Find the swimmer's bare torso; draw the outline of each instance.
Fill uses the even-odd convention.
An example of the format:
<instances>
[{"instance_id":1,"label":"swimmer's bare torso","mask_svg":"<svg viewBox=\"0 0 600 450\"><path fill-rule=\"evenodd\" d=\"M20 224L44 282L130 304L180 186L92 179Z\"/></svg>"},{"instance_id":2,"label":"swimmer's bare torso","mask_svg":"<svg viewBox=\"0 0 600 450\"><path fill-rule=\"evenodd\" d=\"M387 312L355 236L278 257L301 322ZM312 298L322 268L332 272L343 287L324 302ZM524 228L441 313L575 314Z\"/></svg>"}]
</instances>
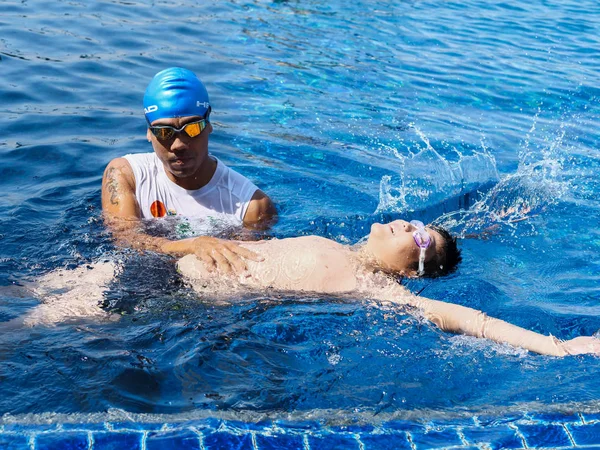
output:
<instances>
[{"instance_id":1,"label":"swimmer's bare torso","mask_svg":"<svg viewBox=\"0 0 600 450\"><path fill-rule=\"evenodd\" d=\"M198 290L201 285L210 285L210 291L228 292L237 287L246 289L250 288L261 289L268 288L285 291L309 291L323 293L339 293L360 290L366 273L357 260L354 252L345 246L325 238L314 236L255 242L244 242L239 244L257 253L265 259L261 262L247 261L247 274L240 276L233 275L222 276L208 270L204 263L192 255L185 256L178 261L178 269L187 280Z\"/></svg>"}]
</instances>

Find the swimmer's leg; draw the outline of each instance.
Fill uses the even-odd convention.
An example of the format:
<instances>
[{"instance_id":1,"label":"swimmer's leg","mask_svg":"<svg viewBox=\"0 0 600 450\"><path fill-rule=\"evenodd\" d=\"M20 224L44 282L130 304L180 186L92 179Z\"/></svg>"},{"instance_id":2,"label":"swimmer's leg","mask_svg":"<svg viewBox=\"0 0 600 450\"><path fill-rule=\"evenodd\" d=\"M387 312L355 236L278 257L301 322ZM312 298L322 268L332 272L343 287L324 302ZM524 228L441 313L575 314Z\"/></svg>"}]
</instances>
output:
<instances>
[{"instance_id":1,"label":"swimmer's leg","mask_svg":"<svg viewBox=\"0 0 600 450\"><path fill-rule=\"evenodd\" d=\"M120 271L120 267L113 262L101 262L78 267L72 270L60 269L51 272L41 277L29 288L43 303L32 309L24 316L15 320L26 326L45 325L52 325L66 320L80 318L108 318L108 314L100 307L103 297L104 290Z\"/></svg>"}]
</instances>

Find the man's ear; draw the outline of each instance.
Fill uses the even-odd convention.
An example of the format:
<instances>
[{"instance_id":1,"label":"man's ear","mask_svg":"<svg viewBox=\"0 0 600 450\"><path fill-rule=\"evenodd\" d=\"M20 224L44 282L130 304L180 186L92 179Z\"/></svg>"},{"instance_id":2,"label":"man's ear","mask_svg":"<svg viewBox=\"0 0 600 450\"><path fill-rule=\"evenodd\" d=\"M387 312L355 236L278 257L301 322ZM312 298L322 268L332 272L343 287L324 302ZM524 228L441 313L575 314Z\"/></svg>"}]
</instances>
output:
<instances>
[{"instance_id":1,"label":"man's ear","mask_svg":"<svg viewBox=\"0 0 600 450\"><path fill-rule=\"evenodd\" d=\"M208 133L211 134L213 130L213 126L212 126L211 122L208 122L206 126L207 130L208 128Z\"/></svg>"},{"instance_id":2,"label":"man's ear","mask_svg":"<svg viewBox=\"0 0 600 450\"><path fill-rule=\"evenodd\" d=\"M146 137L148 141L148 142L152 142L151 141L152 134L149 128L147 128L147 133Z\"/></svg>"}]
</instances>

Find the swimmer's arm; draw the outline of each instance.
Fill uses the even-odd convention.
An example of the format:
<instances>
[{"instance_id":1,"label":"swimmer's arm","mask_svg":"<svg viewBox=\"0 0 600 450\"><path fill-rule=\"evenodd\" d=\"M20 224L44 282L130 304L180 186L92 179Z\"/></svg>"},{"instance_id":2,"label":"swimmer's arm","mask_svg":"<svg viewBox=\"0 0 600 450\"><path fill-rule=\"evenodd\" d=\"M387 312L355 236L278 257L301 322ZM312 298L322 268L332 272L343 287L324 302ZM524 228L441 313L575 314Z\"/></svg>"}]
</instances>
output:
<instances>
[{"instance_id":1,"label":"swimmer's arm","mask_svg":"<svg viewBox=\"0 0 600 450\"><path fill-rule=\"evenodd\" d=\"M421 310L424 316L445 331L464 334L481 338L486 338L499 343L505 343L537 353L546 355L561 356L585 353L600 354L600 340L592 337L581 337L566 341L562 341L552 336L543 335L486 315L481 311L458 305L416 296L409 293L403 287L398 285L395 297L391 296L389 290L384 293L381 299L413 306Z\"/></svg>"},{"instance_id":2,"label":"swimmer's arm","mask_svg":"<svg viewBox=\"0 0 600 450\"><path fill-rule=\"evenodd\" d=\"M233 272L240 274L246 271L245 259L262 262L263 258L231 241L205 236L172 241L166 238L150 236L140 230L140 225L141 212L135 196L135 178L129 162L123 158L118 158L111 161L105 171L102 184L102 206L106 224L110 229L118 245L141 250L147 250L179 256L194 254L204 261L209 270L216 268L226 273Z\"/></svg>"},{"instance_id":3,"label":"swimmer's arm","mask_svg":"<svg viewBox=\"0 0 600 450\"><path fill-rule=\"evenodd\" d=\"M541 354L557 356L564 356L568 354L561 341L552 336L547 336L519 327L498 319L488 316L481 311L459 305L423 298L417 297L410 303L422 311L425 317L434 323L441 329L445 331L464 334L481 338L486 338L499 343L505 343Z\"/></svg>"},{"instance_id":4,"label":"swimmer's arm","mask_svg":"<svg viewBox=\"0 0 600 450\"><path fill-rule=\"evenodd\" d=\"M268 228L273 225L277 220L277 211L272 201L265 193L258 189L254 194L247 209L243 219L244 226L249 229L254 229L263 230Z\"/></svg>"}]
</instances>

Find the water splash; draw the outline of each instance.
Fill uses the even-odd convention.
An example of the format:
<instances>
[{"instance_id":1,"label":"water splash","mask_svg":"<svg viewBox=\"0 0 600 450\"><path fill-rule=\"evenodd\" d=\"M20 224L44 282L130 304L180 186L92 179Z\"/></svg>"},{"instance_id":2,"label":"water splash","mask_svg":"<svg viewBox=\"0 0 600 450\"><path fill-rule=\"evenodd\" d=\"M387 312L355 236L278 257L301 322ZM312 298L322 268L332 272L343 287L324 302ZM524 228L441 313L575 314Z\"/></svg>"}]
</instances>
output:
<instances>
[{"instance_id":1,"label":"water splash","mask_svg":"<svg viewBox=\"0 0 600 450\"><path fill-rule=\"evenodd\" d=\"M416 145L416 151L409 150L409 155L401 154L396 148L388 147L388 151L392 153L399 161L400 171L395 175L386 175L381 178L380 186L379 203L375 213L388 212L403 214L425 209L429 206L440 203L450 198L475 190L480 186L499 179L495 161L482 140L480 150L474 151L466 155L456 148L452 149L457 155L457 161L450 161L442 156L431 144L427 136L420 130L411 124L411 128L422 141Z\"/></svg>"},{"instance_id":2,"label":"water splash","mask_svg":"<svg viewBox=\"0 0 600 450\"><path fill-rule=\"evenodd\" d=\"M474 235L484 235L492 230L496 233L500 227L508 230L511 235L523 222L528 221L530 226L530 233L535 233L534 226L527 220L540 215L549 207L557 204L574 191L572 181L566 173L569 160L567 156L572 149L570 145L565 144L566 128L564 121L553 133L544 132L544 136L534 145L532 137L536 130L538 116L536 115L530 130L523 142L522 147L518 154L518 167L515 173L510 174L501 179L497 184L470 208L466 210L449 213L435 221L463 237ZM524 232L522 227L520 233Z\"/></svg>"}]
</instances>

